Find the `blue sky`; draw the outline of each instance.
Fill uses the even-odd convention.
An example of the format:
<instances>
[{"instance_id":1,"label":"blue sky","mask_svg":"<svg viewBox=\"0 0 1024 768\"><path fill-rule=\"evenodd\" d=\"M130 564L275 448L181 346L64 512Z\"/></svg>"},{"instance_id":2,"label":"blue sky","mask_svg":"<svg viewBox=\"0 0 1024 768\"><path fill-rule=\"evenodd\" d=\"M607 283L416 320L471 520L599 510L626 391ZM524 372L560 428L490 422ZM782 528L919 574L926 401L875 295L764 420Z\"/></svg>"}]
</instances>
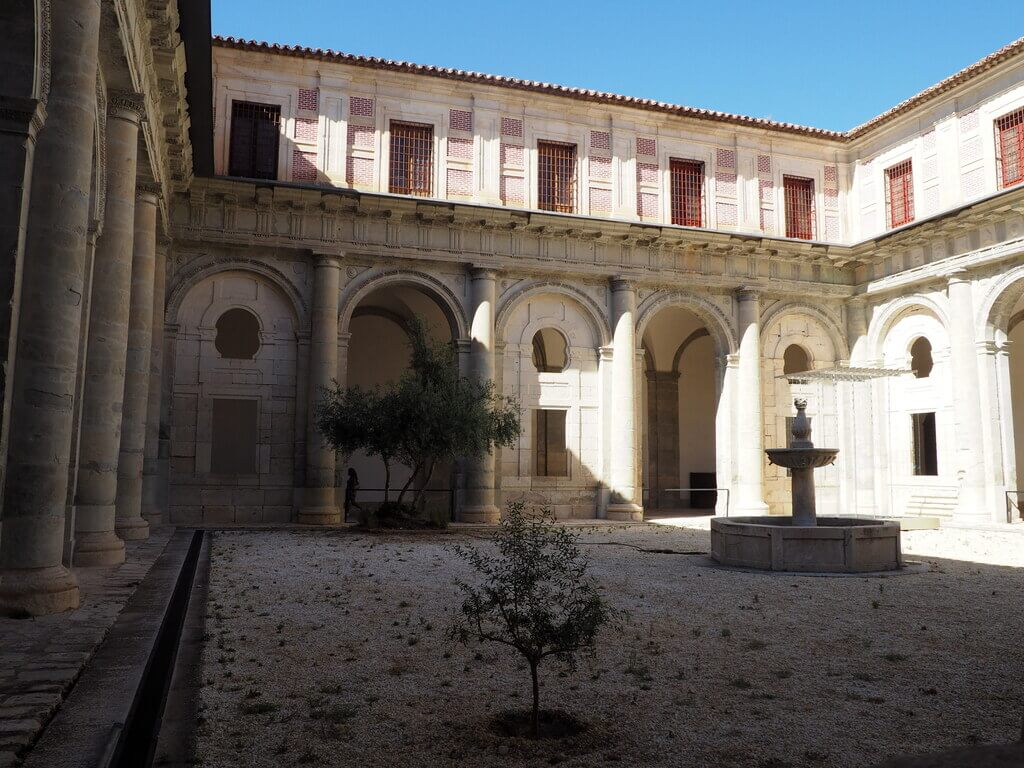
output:
<instances>
[{"instance_id":1,"label":"blue sky","mask_svg":"<svg viewBox=\"0 0 1024 768\"><path fill-rule=\"evenodd\" d=\"M522 0L516 3L409 0L212 0L213 31L217 34L316 47L532 79L841 130L851 128L1024 34L1023 0L987 0L968 2L901 0L734 2L633 2Z\"/></svg>"}]
</instances>

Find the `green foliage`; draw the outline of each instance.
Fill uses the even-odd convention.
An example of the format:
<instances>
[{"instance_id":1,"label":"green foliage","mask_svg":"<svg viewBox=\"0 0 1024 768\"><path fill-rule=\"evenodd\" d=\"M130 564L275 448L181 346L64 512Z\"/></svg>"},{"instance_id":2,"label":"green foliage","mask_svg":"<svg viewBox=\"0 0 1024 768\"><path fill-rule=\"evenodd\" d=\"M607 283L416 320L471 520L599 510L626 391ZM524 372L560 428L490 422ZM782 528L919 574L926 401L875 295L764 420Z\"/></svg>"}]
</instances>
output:
<instances>
[{"instance_id":1,"label":"green foliage","mask_svg":"<svg viewBox=\"0 0 1024 768\"><path fill-rule=\"evenodd\" d=\"M460 376L453 346L449 343L431 341L424 321L417 317L407 323L411 356L410 369L395 383L369 390L356 387L345 388L335 384L317 404L316 418L318 429L337 451L346 454L359 450L380 458L385 468L385 502L389 502L391 467L395 461L413 470L397 499L400 506L414 480L419 479L419 488L411 504L415 507L437 464L458 458L477 459L497 448L513 444L520 434L519 408L513 400L499 395L493 382Z\"/></svg>"},{"instance_id":2,"label":"green foliage","mask_svg":"<svg viewBox=\"0 0 1024 768\"><path fill-rule=\"evenodd\" d=\"M553 517L548 509L539 517L527 516L523 503L511 503L493 539L497 552L461 547L456 548L459 556L468 562L482 579L478 587L458 581L464 600L453 628L453 635L465 645L472 640L495 642L515 649L530 665L533 687L533 735L537 735L539 711L538 665L546 658L553 657L574 671L579 655L593 655L596 650L596 637L603 624L620 622L621 614L609 606L600 594L596 582L587 575L588 559L578 547L576 537L563 528L552 525Z\"/></svg>"}]
</instances>

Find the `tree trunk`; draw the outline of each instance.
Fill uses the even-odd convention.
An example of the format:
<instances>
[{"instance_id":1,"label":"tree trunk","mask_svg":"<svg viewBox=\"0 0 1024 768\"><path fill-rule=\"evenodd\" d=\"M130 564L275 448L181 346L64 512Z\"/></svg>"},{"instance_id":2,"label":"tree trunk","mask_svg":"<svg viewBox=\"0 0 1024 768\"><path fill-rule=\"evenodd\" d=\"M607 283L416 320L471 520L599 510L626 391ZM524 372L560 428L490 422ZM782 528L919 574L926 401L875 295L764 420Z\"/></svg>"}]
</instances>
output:
<instances>
[{"instance_id":1,"label":"tree trunk","mask_svg":"<svg viewBox=\"0 0 1024 768\"><path fill-rule=\"evenodd\" d=\"M422 462L419 462L413 469L408 479L402 488L397 499L397 503L401 505L406 493L420 471L422 467ZM415 507L415 499L413 505Z\"/></svg>"},{"instance_id":2,"label":"tree trunk","mask_svg":"<svg viewBox=\"0 0 1024 768\"><path fill-rule=\"evenodd\" d=\"M539 738L539 688L537 662L531 661L532 688L533 696L532 723L532 738Z\"/></svg>"},{"instance_id":3,"label":"tree trunk","mask_svg":"<svg viewBox=\"0 0 1024 768\"><path fill-rule=\"evenodd\" d=\"M382 459L384 464L385 473L384 494L384 503L389 502L390 478L390 463L388 459Z\"/></svg>"},{"instance_id":4,"label":"tree trunk","mask_svg":"<svg viewBox=\"0 0 1024 768\"><path fill-rule=\"evenodd\" d=\"M427 488L434 472L435 464L435 460L430 461L429 468L421 486L417 491L414 497L412 505L415 509L423 493Z\"/></svg>"}]
</instances>

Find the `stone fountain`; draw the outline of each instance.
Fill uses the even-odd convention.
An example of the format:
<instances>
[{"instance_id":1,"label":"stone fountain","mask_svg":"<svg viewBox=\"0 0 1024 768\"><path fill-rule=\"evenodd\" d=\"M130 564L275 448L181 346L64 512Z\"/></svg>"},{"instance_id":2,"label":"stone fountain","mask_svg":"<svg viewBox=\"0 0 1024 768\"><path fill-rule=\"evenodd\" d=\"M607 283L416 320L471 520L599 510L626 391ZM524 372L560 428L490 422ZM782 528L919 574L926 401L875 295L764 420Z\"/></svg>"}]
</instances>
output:
<instances>
[{"instance_id":1,"label":"stone fountain","mask_svg":"<svg viewBox=\"0 0 1024 768\"><path fill-rule=\"evenodd\" d=\"M900 527L897 522L845 517L817 517L814 469L832 464L840 451L832 448L815 448L811 440L811 426L806 414L806 401L798 399L793 403L798 411L792 427L793 440L790 447L766 450L771 463L789 469L792 475L792 516L771 516L716 518L711 521L711 556L721 564L777 571L820 572L870 572L892 570L901 568Z\"/></svg>"}]
</instances>

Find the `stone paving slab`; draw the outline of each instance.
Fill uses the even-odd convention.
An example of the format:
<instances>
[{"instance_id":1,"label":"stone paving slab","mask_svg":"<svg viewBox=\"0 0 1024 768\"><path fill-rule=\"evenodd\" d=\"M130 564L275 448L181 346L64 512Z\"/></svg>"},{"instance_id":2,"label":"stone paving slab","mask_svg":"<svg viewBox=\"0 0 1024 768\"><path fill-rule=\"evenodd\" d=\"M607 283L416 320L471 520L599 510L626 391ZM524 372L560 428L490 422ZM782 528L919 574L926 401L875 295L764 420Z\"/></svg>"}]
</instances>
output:
<instances>
[{"instance_id":1,"label":"stone paving slab","mask_svg":"<svg viewBox=\"0 0 1024 768\"><path fill-rule=\"evenodd\" d=\"M84 667L104 638L128 600L166 546L175 529L170 526L153 529L148 540L127 543L126 562L118 567L74 569L81 588L81 607L74 611L25 619L0 618L0 768L17 766L66 697Z\"/></svg>"}]
</instances>

